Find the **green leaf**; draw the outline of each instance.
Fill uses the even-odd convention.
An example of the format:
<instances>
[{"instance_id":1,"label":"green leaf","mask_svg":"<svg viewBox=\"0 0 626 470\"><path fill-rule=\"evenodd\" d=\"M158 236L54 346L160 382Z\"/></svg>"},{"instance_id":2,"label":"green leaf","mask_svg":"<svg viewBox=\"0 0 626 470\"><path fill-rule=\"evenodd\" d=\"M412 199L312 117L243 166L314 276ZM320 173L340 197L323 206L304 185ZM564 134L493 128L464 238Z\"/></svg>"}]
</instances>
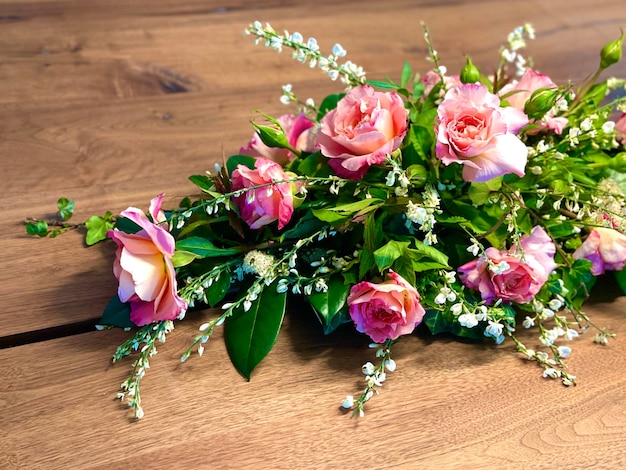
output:
<instances>
[{"instance_id":1,"label":"green leaf","mask_svg":"<svg viewBox=\"0 0 626 470\"><path fill-rule=\"evenodd\" d=\"M207 298L208 302L211 307L215 307L222 301L229 289L231 282L230 272L226 271L221 271L217 278L213 282L213 283L207 290Z\"/></svg>"},{"instance_id":2,"label":"green leaf","mask_svg":"<svg viewBox=\"0 0 626 470\"><path fill-rule=\"evenodd\" d=\"M415 285L416 281L416 271L414 267L414 263L410 256L406 252L402 256L396 259L392 265L392 269L399 275L407 281L410 285Z\"/></svg>"},{"instance_id":3,"label":"green leaf","mask_svg":"<svg viewBox=\"0 0 626 470\"><path fill-rule=\"evenodd\" d=\"M374 257L376 265L381 272L390 267L394 261L402 256L408 248L410 242L401 242L392 240L374 252Z\"/></svg>"},{"instance_id":4,"label":"green leaf","mask_svg":"<svg viewBox=\"0 0 626 470\"><path fill-rule=\"evenodd\" d=\"M217 247L209 240L205 238L195 236L183 239L176 242L176 250L191 252L199 258L205 258L225 256L230 256L242 253L246 248L242 246L230 248L221 248Z\"/></svg>"},{"instance_id":5,"label":"green leaf","mask_svg":"<svg viewBox=\"0 0 626 470\"><path fill-rule=\"evenodd\" d=\"M130 304L121 302L121 301L116 293L111 299L107 305L100 319L100 324L124 328L134 327L136 326L130 319Z\"/></svg>"},{"instance_id":6,"label":"green leaf","mask_svg":"<svg viewBox=\"0 0 626 470\"><path fill-rule=\"evenodd\" d=\"M243 165L251 169L255 168L254 164L255 164L256 159L252 157L248 156L240 155L236 155L229 157L226 163L226 167L229 175L232 176L232 172L236 169L238 165Z\"/></svg>"},{"instance_id":7,"label":"green leaf","mask_svg":"<svg viewBox=\"0 0 626 470\"><path fill-rule=\"evenodd\" d=\"M226 320L224 334L227 349L232 362L236 369L248 380L253 370L271 350L277 338L284 317L286 301L286 293L277 293L275 283L265 288L247 312L243 310L243 306L239 306L231 317Z\"/></svg>"},{"instance_id":8,"label":"green leaf","mask_svg":"<svg viewBox=\"0 0 626 470\"><path fill-rule=\"evenodd\" d=\"M71 218L73 214L75 206L74 201L66 198L60 198L57 202L58 214L61 219L65 221Z\"/></svg>"},{"instance_id":9,"label":"green leaf","mask_svg":"<svg viewBox=\"0 0 626 470\"><path fill-rule=\"evenodd\" d=\"M471 183L468 193L469 197L473 204L477 205L481 205L485 204L488 200L491 192L496 191L500 189L502 184L502 177L498 177L493 179L486 182L475 182Z\"/></svg>"},{"instance_id":10,"label":"green leaf","mask_svg":"<svg viewBox=\"0 0 626 470\"><path fill-rule=\"evenodd\" d=\"M199 187L202 191L206 192L210 192L213 187L213 183L212 179L205 175L192 175L188 178L192 183Z\"/></svg>"},{"instance_id":11,"label":"green leaf","mask_svg":"<svg viewBox=\"0 0 626 470\"><path fill-rule=\"evenodd\" d=\"M387 82L383 81L367 80L367 84L377 88L389 90L395 90L399 87L397 85Z\"/></svg>"},{"instance_id":12,"label":"green leaf","mask_svg":"<svg viewBox=\"0 0 626 470\"><path fill-rule=\"evenodd\" d=\"M403 67L403 69L401 75L401 79L400 83L403 88L408 84L412 77L413 73L411 67L409 63L405 61Z\"/></svg>"},{"instance_id":13,"label":"green leaf","mask_svg":"<svg viewBox=\"0 0 626 470\"><path fill-rule=\"evenodd\" d=\"M126 233L131 234L137 233L143 229L137 224L129 219L124 217L121 217L116 220L114 227L115 228Z\"/></svg>"},{"instance_id":14,"label":"green leaf","mask_svg":"<svg viewBox=\"0 0 626 470\"><path fill-rule=\"evenodd\" d=\"M26 230L28 235L34 235L38 236L43 237L47 236L49 227L46 221L42 220L31 222L26 222Z\"/></svg>"},{"instance_id":15,"label":"green leaf","mask_svg":"<svg viewBox=\"0 0 626 470\"><path fill-rule=\"evenodd\" d=\"M484 329L479 325L472 328L467 328L463 327L456 321L452 319L448 319L444 312L436 310L427 310L422 321L428 328L433 335L445 333L450 333L456 336L473 339L484 339Z\"/></svg>"},{"instance_id":16,"label":"green leaf","mask_svg":"<svg viewBox=\"0 0 626 470\"><path fill-rule=\"evenodd\" d=\"M111 221L99 216L94 215L85 222L85 226L87 230L85 241L88 246L94 245L94 244L107 238L107 232L113 229L114 225Z\"/></svg>"},{"instance_id":17,"label":"green leaf","mask_svg":"<svg viewBox=\"0 0 626 470\"><path fill-rule=\"evenodd\" d=\"M346 302L351 286L345 283L342 275L336 274L331 277L328 282L328 290L325 292L314 292L307 297L318 316L324 328L324 333L329 334L339 326L349 320L345 310Z\"/></svg>"},{"instance_id":18,"label":"green leaf","mask_svg":"<svg viewBox=\"0 0 626 470\"><path fill-rule=\"evenodd\" d=\"M176 268L188 265L199 257L195 254L187 251L177 250L174 254L171 260L174 267Z\"/></svg>"},{"instance_id":19,"label":"green leaf","mask_svg":"<svg viewBox=\"0 0 626 470\"><path fill-rule=\"evenodd\" d=\"M617 280L618 284L624 293L626 294L626 268L620 271L616 271L614 272L616 280Z\"/></svg>"},{"instance_id":20,"label":"green leaf","mask_svg":"<svg viewBox=\"0 0 626 470\"><path fill-rule=\"evenodd\" d=\"M283 233L281 237L281 241L288 239L303 239L315 233L325 225L321 220L315 217L308 211L303 217L299 218L295 226L291 229Z\"/></svg>"}]
</instances>

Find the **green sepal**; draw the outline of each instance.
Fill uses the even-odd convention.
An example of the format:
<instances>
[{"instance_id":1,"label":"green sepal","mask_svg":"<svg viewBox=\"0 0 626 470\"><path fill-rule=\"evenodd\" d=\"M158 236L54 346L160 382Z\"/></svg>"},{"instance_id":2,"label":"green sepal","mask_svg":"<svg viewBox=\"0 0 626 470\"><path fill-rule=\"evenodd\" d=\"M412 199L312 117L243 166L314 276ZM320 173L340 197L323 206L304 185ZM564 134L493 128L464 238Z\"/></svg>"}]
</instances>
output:
<instances>
[{"instance_id":1,"label":"green sepal","mask_svg":"<svg viewBox=\"0 0 626 470\"><path fill-rule=\"evenodd\" d=\"M271 350L275 343L281 327L284 316L286 303L286 293L276 293L276 282L263 290L259 296L252 304L248 311L244 311L243 305L239 305L225 323L224 336L226 345L231 361L237 370L249 381L252 372L255 368Z\"/></svg>"},{"instance_id":2,"label":"green sepal","mask_svg":"<svg viewBox=\"0 0 626 470\"><path fill-rule=\"evenodd\" d=\"M102 326L103 325L125 328L137 327L130 319L130 303L122 303L117 294L111 298L111 299L105 308L99 322Z\"/></svg>"},{"instance_id":3,"label":"green sepal","mask_svg":"<svg viewBox=\"0 0 626 470\"><path fill-rule=\"evenodd\" d=\"M350 291L350 285L345 283L342 275L336 274L331 277L328 282L328 290L325 292L314 292L307 297L324 328L324 333L328 334L335 330L338 326L349 321L350 319L347 314L346 302Z\"/></svg>"}]
</instances>

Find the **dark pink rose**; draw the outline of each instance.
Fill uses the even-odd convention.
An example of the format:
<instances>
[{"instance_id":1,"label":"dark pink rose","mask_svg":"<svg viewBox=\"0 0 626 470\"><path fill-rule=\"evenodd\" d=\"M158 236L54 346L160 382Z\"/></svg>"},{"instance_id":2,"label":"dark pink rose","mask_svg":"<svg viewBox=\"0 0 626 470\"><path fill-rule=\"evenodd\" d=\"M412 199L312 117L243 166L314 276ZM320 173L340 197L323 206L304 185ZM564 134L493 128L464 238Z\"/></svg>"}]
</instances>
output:
<instances>
[{"instance_id":1,"label":"dark pink rose","mask_svg":"<svg viewBox=\"0 0 626 470\"><path fill-rule=\"evenodd\" d=\"M505 85L500 91L498 95L503 97L509 93L512 93L504 98L511 106L523 112L526 103L534 91L544 88L557 88L557 86L547 75L536 72L531 69L527 69L519 81ZM556 117L552 111L548 111L540 122L535 122L539 127L539 129L548 129L552 130L557 134L561 134L564 128L568 123L567 119L563 117Z\"/></svg>"},{"instance_id":2,"label":"dark pink rose","mask_svg":"<svg viewBox=\"0 0 626 470\"><path fill-rule=\"evenodd\" d=\"M364 281L357 284L352 287L347 301L350 315L355 324L357 331L368 334L375 343L382 343L388 339L395 339L402 335L410 334L421 321L425 312L419 301L420 297L416 289L395 272L390 271L384 282L378 284Z\"/></svg>"},{"instance_id":3,"label":"dark pink rose","mask_svg":"<svg viewBox=\"0 0 626 470\"><path fill-rule=\"evenodd\" d=\"M338 176L355 180L362 178L371 165L383 163L387 156L400 146L407 130L408 113L400 96L394 92L387 93L377 92L369 85L352 88L338 103L337 107L323 117L316 141L324 156L328 157L330 165Z\"/></svg>"},{"instance_id":4,"label":"dark pink rose","mask_svg":"<svg viewBox=\"0 0 626 470\"><path fill-rule=\"evenodd\" d=\"M279 164L265 158L258 158L255 162L255 169L251 169L243 165L239 165L232 173L232 191L258 186L262 187L244 192L242 195L232 198L240 211L242 217L251 229L259 229L273 222L278 220L278 228L282 229L290 220L293 212L293 199L292 184L288 182L268 184L279 181L287 181L289 177Z\"/></svg>"},{"instance_id":5,"label":"dark pink rose","mask_svg":"<svg viewBox=\"0 0 626 470\"><path fill-rule=\"evenodd\" d=\"M292 114L286 114L277 118L283 129L289 144L294 148L301 151L310 152L315 151L315 142L314 123L302 113L296 116ZM268 147L260 138L256 132L250 142L239 150L239 154L249 156L266 158L282 165L289 163L295 156L289 149Z\"/></svg>"},{"instance_id":6,"label":"dark pink rose","mask_svg":"<svg viewBox=\"0 0 626 470\"><path fill-rule=\"evenodd\" d=\"M169 232L161 206L163 195L152 199L149 211L152 221L139 209L131 207L120 213L127 218L141 227L140 231L134 234L129 234L116 229L110 230L107 234L118 246L113 268L115 275L119 282L118 297L123 302L130 302L130 320L139 326L159 321L176 319L187 308L187 304L177 294L176 274L171 260L175 249L175 240Z\"/></svg>"},{"instance_id":7,"label":"dark pink rose","mask_svg":"<svg viewBox=\"0 0 626 470\"><path fill-rule=\"evenodd\" d=\"M528 123L528 118L524 113L512 107L502 108L498 97L488 91L487 87L477 84L465 84L447 91L443 102L438 106L438 116L435 126L437 136L436 155L444 164L458 163L464 165L462 176L465 181L483 182L499 176L511 173L523 176L527 160L528 151L525 145L515 134Z\"/></svg>"},{"instance_id":8,"label":"dark pink rose","mask_svg":"<svg viewBox=\"0 0 626 470\"><path fill-rule=\"evenodd\" d=\"M602 274L607 270L612 270L619 271L623 269L626 263L626 236L615 229L600 227L593 229L581 246L573 253L573 258L576 259L584 258L592 262L592 274L596 276Z\"/></svg>"},{"instance_id":9,"label":"dark pink rose","mask_svg":"<svg viewBox=\"0 0 626 470\"><path fill-rule=\"evenodd\" d=\"M489 304L499 299L507 302L528 303L533 299L547 280L549 275L557 266L554 260L556 248L553 242L541 227L537 226L532 229L530 236L526 235L521 238L522 253L515 247L503 252L491 247L485 250L485 255L458 268L459 276L464 285L480 292L482 299Z\"/></svg>"}]
</instances>

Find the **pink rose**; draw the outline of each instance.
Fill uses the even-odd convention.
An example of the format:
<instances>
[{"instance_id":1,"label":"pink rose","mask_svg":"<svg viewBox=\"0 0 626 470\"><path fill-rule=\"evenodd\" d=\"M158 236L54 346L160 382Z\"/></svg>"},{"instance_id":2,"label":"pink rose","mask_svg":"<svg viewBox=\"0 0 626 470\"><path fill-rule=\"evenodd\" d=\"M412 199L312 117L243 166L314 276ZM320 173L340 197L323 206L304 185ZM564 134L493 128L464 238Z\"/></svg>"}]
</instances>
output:
<instances>
[{"instance_id":1,"label":"pink rose","mask_svg":"<svg viewBox=\"0 0 626 470\"><path fill-rule=\"evenodd\" d=\"M505 85L499 92L499 96L503 96L509 93L514 92L505 98L510 105L518 110L523 111L526 103L534 91L544 88L557 88L557 86L547 75L538 73L531 69L527 69L519 81ZM550 111L544 115L541 121L536 123L542 129L546 128L552 130L557 134L561 134L564 128L568 123L567 119L563 117L555 117L553 112Z\"/></svg>"},{"instance_id":2,"label":"pink rose","mask_svg":"<svg viewBox=\"0 0 626 470\"><path fill-rule=\"evenodd\" d=\"M310 152L315 151L314 134L314 123L303 114L299 114L296 116L292 114L286 114L277 118L283 129L289 144L294 148L301 151ZM280 165L284 165L293 160L294 155L289 149L268 147L261 139L256 132L248 144L239 150L239 154L254 157L262 157L274 161Z\"/></svg>"},{"instance_id":3,"label":"pink rose","mask_svg":"<svg viewBox=\"0 0 626 470\"><path fill-rule=\"evenodd\" d=\"M462 176L465 181L473 181L484 182L501 175L513 173L523 177L528 155L527 146L514 134L528 123L528 118L524 113L512 107L502 108L498 97L490 93L485 85L473 84L465 84L448 91L443 102L438 106L438 116L435 128L437 136L436 155L444 164L459 163L464 165Z\"/></svg>"},{"instance_id":4,"label":"pink rose","mask_svg":"<svg viewBox=\"0 0 626 470\"><path fill-rule=\"evenodd\" d=\"M293 212L293 201L292 184L288 182L267 185L275 181L284 181L290 179L279 164L265 158L257 158L255 162L255 169L251 169L243 165L239 165L232 173L232 191L257 186L263 187L247 191L241 195L233 198L240 211L242 217L251 229L258 229L273 222L278 220L278 228L282 229L290 220Z\"/></svg>"},{"instance_id":5,"label":"pink rose","mask_svg":"<svg viewBox=\"0 0 626 470\"><path fill-rule=\"evenodd\" d=\"M616 123L614 128L616 133L616 140L622 144L622 145L626 145L626 113L623 113Z\"/></svg>"},{"instance_id":6,"label":"pink rose","mask_svg":"<svg viewBox=\"0 0 626 470\"><path fill-rule=\"evenodd\" d=\"M383 163L388 155L400 146L407 130L408 113L400 96L394 92L389 93L377 92L369 85L352 88L338 103L337 107L322 118L321 127L316 140L324 155L330 159L329 164L340 177L356 180L362 178L371 165Z\"/></svg>"},{"instance_id":7,"label":"pink rose","mask_svg":"<svg viewBox=\"0 0 626 470\"><path fill-rule=\"evenodd\" d=\"M523 254L513 247L508 251L503 252L491 247L486 250L484 256L469 262L458 268L461 280L465 286L479 291L483 300L489 304L498 299L508 302L527 303L533 299L547 280L549 275L557 266L554 260L556 248L553 242L541 227L535 226L530 234L522 237L520 243L523 250Z\"/></svg>"},{"instance_id":8,"label":"pink rose","mask_svg":"<svg viewBox=\"0 0 626 470\"><path fill-rule=\"evenodd\" d=\"M598 227L593 229L581 246L573 253L573 258L576 259L584 258L592 262L592 266L591 273L596 276L602 274L607 270L612 270L619 271L623 269L626 263L626 236L618 231L610 228Z\"/></svg>"},{"instance_id":9,"label":"pink rose","mask_svg":"<svg viewBox=\"0 0 626 470\"><path fill-rule=\"evenodd\" d=\"M423 96L427 97L435 86L441 82L441 77L435 72L431 70L426 73L421 79L421 80L425 85ZM444 73L444 79L445 91L442 87L441 94L443 96L447 90L458 87L462 84L458 75L449 76L445 75L445 70Z\"/></svg>"},{"instance_id":10,"label":"pink rose","mask_svg":"<svg viewBox=\"0 0 626 470\"><path fill-rule=\"evenodd\" d=\"M390 270L385 281L377 284L364 281L353 286L348 297L349 313L356 326L357 331L368 334L375 343L382 343L388 339L396 339L401 335L410 334L421 321L425 312L419 301L420 297L416 289L395 272Z\"/></svg>"},{"instance_id":11,"label":"pink rose","mask_svg":"<svg viewBox=\"0 0 626 470\"><path fill-rule=\"evenodd\" d=\"M171 260L175 249L175 241L172 235L168 232L161 206L163 194L152 199L149 212L153 221L149 220L142 210L131 207L122 212L120 216L124 216L142 228L136 234L129 234L117 229L110 230L107 234L118 246L113 268L115 275L119 282L118 297L123 302L130 302L130 320L138 326L164 320L173 320L186 310L187 304L177 294L176 274Z\"/></svg>"}]
</instances>

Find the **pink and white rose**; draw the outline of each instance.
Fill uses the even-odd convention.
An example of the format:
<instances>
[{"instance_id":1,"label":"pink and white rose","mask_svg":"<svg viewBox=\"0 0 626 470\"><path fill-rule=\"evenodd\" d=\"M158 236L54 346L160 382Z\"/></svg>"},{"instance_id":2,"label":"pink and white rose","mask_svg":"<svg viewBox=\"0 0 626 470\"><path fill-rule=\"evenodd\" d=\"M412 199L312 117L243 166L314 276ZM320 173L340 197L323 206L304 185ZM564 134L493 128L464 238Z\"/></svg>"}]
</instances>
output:
<instances>
[{"instance_id":1,"label":"pink and white rose","mask_svg":"<svg viewBox=\"0 0 626 470\"><path fill-rule=\"evenodd\" d=\"M315 123L303 114L294 115L292 114L286 114L281 116L277 120L283 129L289 145L298 150L306 152L314 152L316 148L315 143ZM250 142L239 150L239 154L254 157L262 157L276 162L281 165L285 165L294 159L295 155L289 149L268 147L261 139L256 132Z\"/></svg>"},{"instance_id":2,"label":"pink and white rose","mask_svg":"<svg viewBox=\"0 0 626 470\"><path fill-rule=\"evenodd\" d=\"M441 78L439 74L431 70L429 71L421 78L421 82L425 84L423 96L427 97L435 86L441 82ZM459 75L453 75L451 76L445 75L445 70L443 70L444 75L443 75L445 90L442 88L441 92L442 98L445 94L445 91L462 85Z\"/></svg>"},{"instance_id":3,"label":"pink and white rose","mask_svg":"<svg viewBox=\"0 0 626 470\"><path fill-rule=\"evenodd\" d=\"M579 259L583 258L591 261L592 265L591 273L596 276L602 274L607 270L621 271L624 267L626 263L626 236L615 229L602 227L598 227L593 229L583 243L573 254L573 259Z\"/></svg>"},{"instance_id":4,"label":"pink and white rose","mask_svg":"<svg viewBox=\"0 0 626 470\"><path fill-rule=\"evenodd\" d=\"M464 84L447 92L443 101L439 106L435 129L437 135L436 156L446 165L457 163L464 165L462 176L465 181L484 182L502 175L513 173L521 177L524 173L528 155L527 147L515 134L528 123L528 118L524 113L512 107L501 108L499 98L488 91L486 86L478 84Z\"/></svg>"},{"instance_id":5,"label":"pink and white rose","mask_svg":"<svg viewBox=\"0 0 626 470\"><path fill-rule=\"evenodd\" d=\"M270 184L277 181L287 181L289 177L278 163L265 158L257 158L254 163L255 169L251 169L243 165L239 165L232 173L232 191L259 186L263 187L246 191L241 195L232 198L238 207L243 220L254 230L259 229L273 222L278 220L278 228L282 229L290 220L294 209L293 185L288 182Z\"/></svg>"},{"instance_id":6,"label":"pink and white rose","mask_svg":"<svg viewBox=\"0 0 626 470\"><path fill-rule=\"evenodd\" d=\"M504 98L511 106L523 112L526 103L531 96L536 90L544 88L557 88L557 85L552 81L548 75L542 74L527 68L520 80L506 85L500 90L499 95L503 97L510 93L512 93ZM540 122L536 122L540 129L549 129L553 131L557 134L561 134L564 128L568 124L568 120L563 117L556 117L553 111L549 111L544 116Z\"/></svg>"},{"instance_id":7,"label":"pink and white rose","mask_svg":"<svg viewBox=\"0 0 626 470\"><path fill-rule=\"evenodd\" d=\"M523 250L523 255L514 247L507 251L500 251L493 247L487 249L484 256L469 262L458 268L459 276L464 285L480 292L482 299L489 304L499 299L505 302L528 303L533 299L547 280L549 275L557 266L554 260L556 249L554 243L541 227L535 226L530 235L526 235L521 238L520 243Z\"/></svg>"},{"instance_id":8,"label":"pink and white rose","mask_svg":"<svg viewBox=\"0 0 626 470\"><path fill-rule=\"evenodd\" d=\"M421 321L425 313L420 303L420 296L413 286L395 272L389 271L384 282L378 283L373 283L365 281L358 283L351 288L347 301L349 308L349 313L358 332L368 334L375 343L382 343L388 339L395 339L402 335L410 334Z\"/></svg>"},{"instance_id":9,"label":"pink and white rose","mask_svg":"<svg viewBox=\"0 0 626 470\"><path fill-rule=\"evenodd\" d=\"M152 199L149 211L152 221L139 209L131 207L121 212L121 216L129 219L142 229L132 235L116 229L110 230L107 234L118 246L113 267L114 273L119 282L118 295L121 302L130 302L130 320L139 326L159 321L176 319L187 307L187 303L178 296L175 270L171 261L175 250L175 240L168 230L164 214L161 208L163 194Z\"/></svg>"},{"instance_id":10,"label":"pink and white rose","mask_svg":"<svg viewBox=\"0 0 626 470\"><path fill-rule=\"evenodd\" d=\"M388 155L399 148L406 133L408 124L408 113L400 96L395 92L377 92L368 84L351 89L338 103L337 107L326 114L322 119L316 141L325 157L329 158L329 164L338 176L354 180L361 179L372 165L383 163Z\"/></svg>"}]
</instances>

